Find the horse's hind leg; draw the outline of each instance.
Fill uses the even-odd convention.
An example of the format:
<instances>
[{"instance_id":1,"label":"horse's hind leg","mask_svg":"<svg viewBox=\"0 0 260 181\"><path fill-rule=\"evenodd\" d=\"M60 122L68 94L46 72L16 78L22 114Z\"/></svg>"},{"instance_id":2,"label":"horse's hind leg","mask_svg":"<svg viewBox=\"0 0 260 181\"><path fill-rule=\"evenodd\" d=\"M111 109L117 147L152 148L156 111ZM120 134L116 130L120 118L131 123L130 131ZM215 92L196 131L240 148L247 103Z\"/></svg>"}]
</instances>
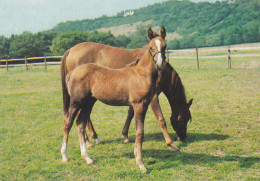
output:
<instances>
[{"instance_id":1,"label":"horse's hind leg","mask_svg":"<svg viewBox=\"0 0 260 181\"><path fill-rule=\"evenodd\" d=\"M157 119L158 123L162 130L166 143L171 149L173 151L177 151L179 150L173 143L172 139L171 139L169 134L167 130L166 122L165 121L159 104L158 95L155 95L152 100L150 104L155 116Z\"/></svg>"},{"instance_id":2,"label":"horse's hind leg","mask_svg":"<svg viewBox=\"0 0 260 181\"><path fill-rule=\"evenodd\" d=\"M128 143L129 141L128 133L131 122L134 116L134 111L132 106L130 106L128 111L128 115L124 126L122 132L123 138L124 136L124 143Z\"/></svg>"},{"instance_id":3,"label":"horse's hind leg","mask_svg":"<svg viewBox=\"0 0 260 181\"><path fill-rule=\"evenodd\" d=\"M62 162L66 162L68 161L67 154L67 146L69 133L73 124L73 122L77 114L78 110L76 107L70 106L68 115L65 117L64 122L64 133L63 142L61 150L62 158Z\"/></svg>"},{"instance_id":4,"label":"horse's hind leg","mask_svg":"<svg viewBox=\"0 0 260 181\"><path fill-rule=\"evenodd\" d=\"M95 139L97 144L101 143L102 141L98 136L93 126L92 122L90 118L90 114L94 105L96 101L96 99L92 98L90 99L89 99L84 108L85 109L87 108L90 112L89 114L85 114L83 119L87 120L86 121L86 124L88 128L90 135L93 139ZM87 147L92 147L92 145L88 138L87 134L85 134L86 139Z\"/></svg>"},{"instance_id":5,"label":"horse's hind leg","mask_svg":"<svg viewBox=\"0 0 260 181\"><path fill-rule=\"evenodd\" d=\"M86 141L87 137L86 130L86 121L83 119L85 118L90 114L88 110L86 109L81 109L80 115L79 115L76 123L77 123L79 139L80 143L81 152L81 156L85 158L87 162L87 164L92 164L93 162L91 158L89 156L87 152L87 148Z\"/></svg>"}]
</instances>

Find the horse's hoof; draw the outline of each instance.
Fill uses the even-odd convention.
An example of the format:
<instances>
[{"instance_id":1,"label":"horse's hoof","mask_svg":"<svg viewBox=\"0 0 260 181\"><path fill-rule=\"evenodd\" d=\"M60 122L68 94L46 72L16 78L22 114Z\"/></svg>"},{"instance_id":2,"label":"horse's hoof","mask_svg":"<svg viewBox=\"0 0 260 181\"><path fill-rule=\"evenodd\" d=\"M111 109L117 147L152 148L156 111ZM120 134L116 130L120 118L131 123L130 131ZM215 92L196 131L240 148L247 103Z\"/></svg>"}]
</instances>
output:
<instances>
[{"instance_id":1,"label":"horse's hoof","mask_svg":"<svg viewBox=\"0 0 260 181\"><path fill-rule=\"evenodd\" d=\"M123 142L124 144L128 144L129 143L129 139L125 139Z\"/></svg>"},{"instance_id":2,"label":"horse's hoof","mask_svg":"<svg viewBox=\"0 0 260 181\"><path fill-rule=\"evenodd\" d=\"M141 166L140 169L143 174L147 173L147 169L143 166Z\"/></svg>"},{"instance_id":3,"label":"horse's hoof","mask_svg":"<svg viewBox=\"0 0 260 181\"><path fill-rule=\"evenodd\" d=\"M90 142L86 142L87 149L88 148L92 148L93 146Z\"/></svg>"},{"instance_id":4,"label":"horse's hoof","mask_svg":"<svg viewBox=\"0 0 260 181\"><path fill-rule=\"evenodd\" d=\"M87 164L88 165L92 165L94 163L92 159L88 158L86 158Z\"/></svg>"},{"instance_id":5,"label":"horse's hoof","mask_svg":"<svg viewBox=\"0 0 260 181\"><path fill-rule=\"evenodd\" d=\"M64 163L68 163L68 159L62 159L63 164Z\"/></svg>"},{"instance_id":6,"label":"horse's hoof","mask_svg":"<svg viewBox=\"0 0 260 181\"><path fill-rule=\"evenodd\" d=\"M87 161L87 165L93 165L95 163L92 161L88 162Z\"/></svg>"},{"instance_id":7,"label":"horse's hoof","mask_svg":"<svg viewBox=\"0 0 260 181\"><path fill-rule=\"evenodd\" d=\"M99 138L95 138L96 142L96 144L102 144L104 142Z\"/></svg>"},{"instance_id":8,"label":"horse's hoof","mask_svg":"<svg viewBox=\"0 0 260 181\"><path fill-rule=\"evenodd\" d=\"M180 152L179 148L174 145L169 145L170 150L175 153L176 153Z\"/></svg>"}]
</instances>

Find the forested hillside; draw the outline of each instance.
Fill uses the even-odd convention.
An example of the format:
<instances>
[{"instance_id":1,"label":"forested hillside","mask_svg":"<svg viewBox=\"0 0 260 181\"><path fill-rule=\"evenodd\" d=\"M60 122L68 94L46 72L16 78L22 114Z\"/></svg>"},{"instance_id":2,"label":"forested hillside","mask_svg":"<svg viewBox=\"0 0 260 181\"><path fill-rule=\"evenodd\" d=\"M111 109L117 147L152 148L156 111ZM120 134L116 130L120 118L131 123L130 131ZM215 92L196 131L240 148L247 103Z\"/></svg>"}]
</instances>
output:
<instances>
[{"instance_id":1,"label":"forested hillside","mask_svg":"<svg viewBox=\"0 0 260 181\"><path fill-rule=\"evenodd\" d=\"M73 21L60 23L51 30L56 31L69 31L67 30L87 31L96 30L101 28L110 27L142 21L142 22L153 21L149 24L153 26L159 25L163 25L167 28L167 32L175 32L182 37L177 40L170 42L170 46L173 48L182 48L207 46L224 45L230 44L260 41L260 0L252 0L218 1L214 3L204 2L194 3L187 0L180 1L170 0L162 3L158 3L140 9L134 10L134 14L126 17L123 16L124 12L120 12L115 16L111 17L103 16L102 17L90 20Z\"/></svg>"},{"instance_id":2,"label":"forested hillside","mask_svg":"<svg viewBox=\"0 0 260 181\"><path fill-rule=\"evenodd\" d=\"M11 58L29 56L56 55L64 53L64 51L81 42L88 41L92 41L114 46L129 48L134 48L141 47L147 43L147 29L149 26L156 27L163 25L166 27L168 35L167 38L169 48L174 49L226 45L241 43L260 42L260 0L230 0L216 1L215 3L203 2L195 3L188 0L170 0L165 2L152 5L134 10L119 12L116 16L110 17L104 16L94 19L87 19L79 21L71 21L59 23L52 29L36 33L26 32L19 35L13 35L9 38L0 35L0 58ZM119 32L125 29L131 29L135 30L129 34L116 36L111 29L115 29ZM106 29L111 32L100 32L100 29ZM131 12L126 17L126 12Z\"/></svg>"}]
</instances>

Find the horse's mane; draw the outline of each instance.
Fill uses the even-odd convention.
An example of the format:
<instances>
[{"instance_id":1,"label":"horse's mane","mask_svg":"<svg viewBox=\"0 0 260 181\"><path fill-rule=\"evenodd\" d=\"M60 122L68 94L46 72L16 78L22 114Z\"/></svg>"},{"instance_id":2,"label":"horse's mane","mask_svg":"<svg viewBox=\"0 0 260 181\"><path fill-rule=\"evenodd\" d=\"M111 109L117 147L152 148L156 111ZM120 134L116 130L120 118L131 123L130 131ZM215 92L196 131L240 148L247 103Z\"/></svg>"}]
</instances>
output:
<instances>
[{"instance_id":1,"label":"horse's mane","mask_svg":"<svg viewBox=\"0 0 260 181\"><path fill-rule=\"evenodd\" d=\"M149 45L149 43L148 43L141 48L139 49L141 50L145 50L143 51L138 51L138 54L135 56L139 57L137 60L126 65L128 67L129 67L137 65L141 58L144 54L147 49L148 49ZM154 37L158 37L160 35L155 32L153 32L153 35Z\"/></svg>"},{"instance_id":2,"label":"horse's mane","mask_svg":"<svg viewBox=\"0 0 260 181\"><path fill-rule=\"evenodd\" d=\"M178 102L183 102L183 99L185 103L187 103L185 91L185 89L182 83L181 79L179 75L173 67L168 63L167 64L168 69L172 72L171 88L174 89L174 93L175 93L174 97L177 101Z\"/></svg>"},{"instance_id":3,"label":"horse's mane","mask_svg":"<svg viewBox=\"0 0 260 181\"><path fill-rule=\"evenodd\" d=\"M138 59L137 60L126 65L126 67L129 67L136 66L140 60L140 58Z\"/></svg>"},{"instance_id":4,"label":"horse's mane","mask_svg":"<svg viewBox=\"0 0 260 181\"><path fill-rule=\"evenodd\" d=\"M140 49L140 52L139 50L138 53L137 52L136 57L138 57L136 61L135 59L135 61L130 63L125 66L129 67L134 66L138 64L141 58L144 54L147 49L148 49L149 43L145 45L141 48ZM142 50L143 50L145 51L141 51Z\"/></svg>"}]
</instances>

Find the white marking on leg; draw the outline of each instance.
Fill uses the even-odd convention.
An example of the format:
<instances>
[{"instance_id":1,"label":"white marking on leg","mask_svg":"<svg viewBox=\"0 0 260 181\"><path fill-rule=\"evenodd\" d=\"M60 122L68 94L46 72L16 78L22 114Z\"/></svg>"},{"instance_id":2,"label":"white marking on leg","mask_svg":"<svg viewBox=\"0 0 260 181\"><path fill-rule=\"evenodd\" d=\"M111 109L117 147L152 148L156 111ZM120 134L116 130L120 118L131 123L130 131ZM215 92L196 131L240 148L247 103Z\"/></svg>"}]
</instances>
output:
<instances>
[{"instance_id":1,"label":"white marking on leg","mask_svg":"<svg viewBox=\"0 0 260 181\"><path fill-rule=\"evenodd\" d=\"M67 143L64 142L62 145L61 151L62 157L62 162L67 162L68 161L67 154Z\"/></svg>"},{"instance_id":2,"label":"white marking on leg","mask_svg":"<svg viewBox=\"0 0 260 181\"><path fill-rule=\"evenodd\" d=\"M93 138L95 139L97 144L98 144L103 141L99 138Z\"/></svg>"},{"instance_id":3,"label":"white marking on leg","mask_svg":"<svg viewBox=\"0 0 260 181\"><path fill-rule=\"evenodd\" d=\"M80 144L81 152L82 158L83 156L86 160L88 165L89 164L92 164L93 162L93 161L89 156L87 152L87 149L85 141L84 143Z\"/></svg>"}]
</instances>

